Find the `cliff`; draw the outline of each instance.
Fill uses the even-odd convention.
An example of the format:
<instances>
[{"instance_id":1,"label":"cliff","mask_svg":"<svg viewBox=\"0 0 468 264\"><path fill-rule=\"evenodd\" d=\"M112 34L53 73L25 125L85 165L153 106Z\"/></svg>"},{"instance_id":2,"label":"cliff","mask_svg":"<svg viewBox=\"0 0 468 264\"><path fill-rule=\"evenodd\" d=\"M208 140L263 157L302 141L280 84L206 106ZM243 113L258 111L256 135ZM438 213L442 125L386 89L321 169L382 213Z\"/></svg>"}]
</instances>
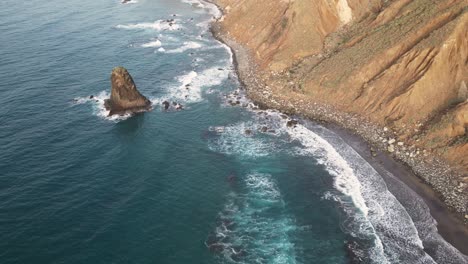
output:
<instances>
[{"instance_id":1,"label":"cliff","mask_svg":"<svg viewBox=\"0 0 468 264\"><path fill-rule=\"evenodd\" d=\"M407 141L441 156L468 172L468 144L466 132L468 121L467 105L468 61L468 26L467 1L397 0L393 1L363 0L318 1L300 0L293 1L251 0L238 1L230 0L218 0L226 15L221 19L224 30L234 39L248 48L254 58L261 76L268 86L289 97L299 93L312 102L329 104L343 111L360 114L372 121L396 131L399 139Z\"/></svg>"},{"instance_id":2,"label":"cliff","mask_svg":"<svg viewBox=\"0 0 468 264\"><path fill-rule=\"evenodd\" d=\"M315 118L349 124L352 119L357 130L364 130L368 127L376 127L378 136L369 136L375 144L378 140L384 148L413 167L417 167L420 162L434 164L434 159L449 167L451 171L447 179L442 174L422 177L447 199L453 191L466 198L468 182L468 138L467 134L468 118L468 0L283 0L216 0L225 15L219 19L217 33L224 41L240 44L236 54L241 64L248 62L249 73L241 67L239 76L250 85L248 91L253 99L267 106ZM336 113L342 113L352 118L338 118L323 113L322 109L332 110ZM466 203L456 206L460 212L467 212ZM437 186L438 182L451 181L444 187ZM424 169L414 169L419 174L424 174Z\"/></svg>"}]
</instances>

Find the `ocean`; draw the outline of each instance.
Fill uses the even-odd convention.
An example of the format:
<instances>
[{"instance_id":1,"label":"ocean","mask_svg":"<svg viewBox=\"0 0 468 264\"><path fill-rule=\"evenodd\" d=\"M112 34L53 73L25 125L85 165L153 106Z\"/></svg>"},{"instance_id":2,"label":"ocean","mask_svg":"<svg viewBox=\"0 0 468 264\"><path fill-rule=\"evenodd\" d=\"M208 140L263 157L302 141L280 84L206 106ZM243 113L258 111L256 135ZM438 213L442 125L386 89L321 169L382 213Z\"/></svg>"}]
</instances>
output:
<instances>
[{"instance_id":1,"label":"ocean","mask_svg":"<svg viewBox=\"0 0 468 264\"><path fill-rule=\"evenodd\" d=\"M466 263L466 257L441 238L424 202L415 194L395 179L404 195L390 192L382 176L337 134L318 124L303 120L295 126L287 126L293 118L273 110L261 110L245 97L236 74L230 49L212 37L209 30L210 22L221 15L214 5L194 0L133 0L125 5L116 0L102 1L19 1L7 0L0 3L0 56L0 263L247 263L392 263ZM102 102L110 95L110 71L117 66L127 67L139 90L153 102L154 110L133 116L108 117ZM163 110L161 104L165 100L184 105L184 110Z\"/></svg>"}]
</instances>

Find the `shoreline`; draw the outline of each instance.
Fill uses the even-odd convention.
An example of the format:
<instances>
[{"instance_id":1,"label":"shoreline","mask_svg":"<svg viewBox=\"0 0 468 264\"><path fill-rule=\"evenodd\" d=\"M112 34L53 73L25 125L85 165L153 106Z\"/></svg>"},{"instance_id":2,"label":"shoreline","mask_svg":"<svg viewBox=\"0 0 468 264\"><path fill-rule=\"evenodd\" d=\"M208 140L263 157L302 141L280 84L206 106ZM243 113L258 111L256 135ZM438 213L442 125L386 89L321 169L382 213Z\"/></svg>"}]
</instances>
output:
<instances>
[{"instance_id":1,"label":"shoreline","mask_svg":"<svg viewBox=\"0 0 468 264\"><path fill-rule=\"evenodd\" d=\"M350 131L335 124L323 124L326 128L331 130L342 138L363 158L379 173L388 186L392 185L394 180L385 175L385 171L389 172L397 179L421 198L428 207L431 215L437 222L437 232L448 242L462 253L468 256L468 248L465 246L468 245L468 229L455 213L449 211L447 207L438 196L437 193L412 172L411 168L394 159L383 151L377 150L375 157L369 150L372 145L359 135L354 134Z\"/></svg>"},{"instance_id":2,"label":"shoreline","mask_svg":"<svg viewBox=\"0 0 468 264\"><path fill-rule=\"evenodd\" d=\"M285 113L323 124L341 137L356 142L360 147L350 144L370 165L379 172L383 169L388 171L425 201L430 210L431 215L436 221L437 231L445 240L464 254L468 256L468 240L467 195L455 193L453 182L457 183L450 168L443 162L434 157L430 166L423 158L399 156L387 152L388 145L381 140L392 136L391 132L382 134L383 129L374 124L363 120L359 116L337 111L329 106L314 103L313 108L302 109L298 106L305 103L302 97L286 102L280 97L275 97L270 88L262 81L258 75L249 53L245 48L226 35L221 26L219 20L211 24L210 30L214 38L226 45L230 48L233 55L233 63L242 89L244 89L248 98L261 108L278 110ZM207 1L217 6L222 10L214 1ZM256 90L251 88L256 86Z\"/></svg>"}]
</instances>

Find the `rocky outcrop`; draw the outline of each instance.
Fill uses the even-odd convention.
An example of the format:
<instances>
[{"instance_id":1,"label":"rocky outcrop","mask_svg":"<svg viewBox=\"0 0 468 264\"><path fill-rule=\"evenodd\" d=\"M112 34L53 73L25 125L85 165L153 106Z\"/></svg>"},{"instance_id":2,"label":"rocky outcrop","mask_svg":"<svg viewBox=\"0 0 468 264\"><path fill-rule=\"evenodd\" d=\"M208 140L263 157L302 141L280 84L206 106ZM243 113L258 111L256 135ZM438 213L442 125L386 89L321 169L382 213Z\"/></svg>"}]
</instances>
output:
<instances>
[{"instance_id":1,"label":"rocky outcrop","mask_svg":"<svg viewBox=\"0 0 468 264\"><path fill-rule=\"evenodd\" d=\"M106 109L111 112L109 112L109 116L114 115L121 115L129 113L133 113L142 112L146 111L151 110L151 101L149 100L138 91L133 79L126 69L122 67L117 67L112 70L111 76L111 95L110 99L106 100L105 105Z\"/></svg>"}]
</instances>

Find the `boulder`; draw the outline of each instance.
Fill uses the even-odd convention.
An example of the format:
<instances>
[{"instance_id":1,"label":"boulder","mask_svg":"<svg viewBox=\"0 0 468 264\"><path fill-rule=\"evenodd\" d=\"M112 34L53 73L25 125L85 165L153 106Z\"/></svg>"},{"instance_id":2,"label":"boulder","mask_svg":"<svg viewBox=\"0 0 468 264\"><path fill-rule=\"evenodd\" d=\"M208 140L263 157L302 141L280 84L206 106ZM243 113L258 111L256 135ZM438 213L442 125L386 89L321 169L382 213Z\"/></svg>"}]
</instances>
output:
<instances>
[{"instance_id":1,"label":"boulder","mask_svg":"<svg viewBox=\"0 0 468 264\"><path fill-rule=\"evenodd\" d=\"M138 91L136 86L131 76L125 68L121 67L117 67L112 70L111 76L111 97L105 101L105 106L108 111L110 111L109 116L114 115L122 115L128 113L133 113L142 112L146 111L151 110L151 101L149 100Z\"/></svg>"},{"instance_id":2,"label":"boulder","mask_svg":"<svg viewBox=\"0 0 468 264\"><path fill-rule=\"evenodd\" d=\"M295 127L298 123L298 121L293 119L294 120L289 120L287 123L287 127Z\"/></svg>"},{"instance_id":3,"label":"boulder","mask_svg":"<svg viewBox=\"0 0 468 264\"><path fill-rule=\"evenodd\" d=\"M164 110L168 111L167 110L169 109L170 105L171 104L167 101L164 101L162 104L164 108Z\"/></svg>"}]
</instances>

